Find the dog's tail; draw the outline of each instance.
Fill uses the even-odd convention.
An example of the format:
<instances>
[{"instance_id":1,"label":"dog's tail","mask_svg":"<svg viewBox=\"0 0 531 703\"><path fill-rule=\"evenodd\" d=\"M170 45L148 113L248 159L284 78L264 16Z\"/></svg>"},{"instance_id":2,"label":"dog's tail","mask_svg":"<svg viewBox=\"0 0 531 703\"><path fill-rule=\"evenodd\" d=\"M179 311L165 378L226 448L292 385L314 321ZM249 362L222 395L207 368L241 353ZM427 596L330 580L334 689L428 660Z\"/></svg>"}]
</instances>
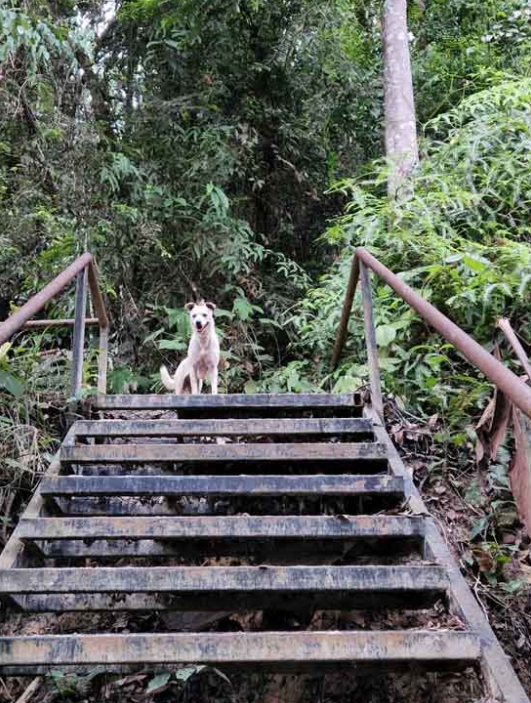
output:
<instances>
[{"instance_id":1,"label":"dog's tail","mask_svg":"<svg viewBox=\"0 0 531 703\"><path fill-rule=\"evenodd\" d=\"M175 390L175 379L171 377L166 367L163 364L160 368L160 374L161 380L164 386L169 390Z\"/></svg>"},{"instance_id":2,"label":"dog's tail","mask_svg":"<svg viewBox=\"0 0 531 703\"><path fill-rule=\"evenodd\" d=\"M160 375L162 383L168 390L172 390L177 394L182 393L188 370L187 363L181 362L173 378L172 378L167 369L164 365L160 367Z\"/></svg>"}]
</instances>

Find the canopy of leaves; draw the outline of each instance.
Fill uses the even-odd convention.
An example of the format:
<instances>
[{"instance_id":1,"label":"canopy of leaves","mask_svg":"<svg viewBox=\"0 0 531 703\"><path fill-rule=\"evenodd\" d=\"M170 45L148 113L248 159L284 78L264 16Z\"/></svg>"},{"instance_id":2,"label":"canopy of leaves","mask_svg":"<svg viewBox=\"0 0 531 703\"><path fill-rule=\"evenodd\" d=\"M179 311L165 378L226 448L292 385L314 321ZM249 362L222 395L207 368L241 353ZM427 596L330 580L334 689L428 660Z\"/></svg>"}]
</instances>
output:
<instances>
[{"instance_id":1,"label":"canopy of leaves","mask_svg":"<svg viewBox=\"0 0 531 703\"><path fill-rule=\"evenodd\" d=\"M233 350L258 362L262 344L282 358L286 335L264 324L260 344L249 332L259 309L268 320L275 320L308 285L307 273L321 272L333 253L319 238L329 218L340 213L343 197L324 195L334 180L351 174L379 152L380 86L378 53L366 28L371 13L346 1L199 0L180 2L125 0L121 3L32 0L9 0L0 7L0 204L3 226L0 236L0 318L81 251L89 248L98 259L112 301L117 354L137 364L146 358L138 350L145 337L166 322L163 305L176 308L195 295L214 297L222 309L238 298L253 306L253 315L237 316L231 328ZM62 308L48 314L70 314L70 298Z\"/></svg>"},{"instance_id":2,"label":"canopy of leaves","mask_svg":"<svg viewBox=\"0 0 531 703\"><path fill-rule=\"evenodd\" d=\"M352 245L366 244L468 330L488 345L497 314L513 314L526 338L528 297L529 107L530 6L528 0L429 0L408 4L419 120L423 129L423 161L413 179L412 197L399 205L387 202L382 154L382 100L379 2L292 0L124 0L118 3L86 1L9 0L0 7L0 208L3 226L0 236L1 318L80 252L89 248L98 258L113 316L114 391L130 384L147 386L161 356L171 363L182 353L187 337L186 320L176 313L194 294L215 298L229 363L226 382L232 388L310 389L327 383L327 361L338 319ZM462 412L479 403L486 387L437 341L389 291L378 288L376 313L387 388L420 407L462 402ZM350 388L366 380L359 314L353 321L350 354L334 379L337 388ZM68 295L46 314L70 315L73 301ZM53 342L68 343L68 335L60 332Z\"/></svg>"}]
</instances>

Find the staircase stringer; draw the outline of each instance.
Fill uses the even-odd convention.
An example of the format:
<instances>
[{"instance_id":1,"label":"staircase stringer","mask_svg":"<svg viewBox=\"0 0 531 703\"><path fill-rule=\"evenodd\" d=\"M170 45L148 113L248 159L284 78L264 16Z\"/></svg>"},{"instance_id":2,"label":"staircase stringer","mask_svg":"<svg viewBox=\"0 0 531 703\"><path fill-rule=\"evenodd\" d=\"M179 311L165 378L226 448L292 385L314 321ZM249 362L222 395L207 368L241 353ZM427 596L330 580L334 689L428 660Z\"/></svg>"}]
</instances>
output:
<instances>
[{"instance_id":1,"label":"staircase stringer","mask_svg":"<svg viewBox=\"0 0 531 703\"><path fill-rule=\"evenodd\" d=\"M481 670L486 685L489 689L490 694L505 703L528 703L529 700L507 656L503 650L480 605L473 595L455 560L452 556L447 543L425 505L422 498L391 439L374 410L366 406L363 414L373 420L375 440L386 445L390 471L395 475L404 478L405 493L411 509L417 514L426 514L425 558L435 560L445 566L448 574L451 606L455 614L465 622L469 628L476 632L481 642Z\"/></svg>"},{"instance_id":2,"label":"staircase stringer","mask_svg":"<svg viewBox=\"0 0 531 703\"><path fill-rule=\"evenodd\" d=\"M61 471L60 453L64 446L73 446L75 442L75 427L71 425L61 444L60 448L50 463L48 468L40 479L32 497L23 513L23 518L38 518L47 515L46 502L40 491L43 476L49 477L59 475ZM23 567L28 566L30 546L19 538L21 529L17 524L0 555L0 570ZM17 609L23 610L22 602L23 598L12 595L8 596L1 594L0 599L8 602Z\"/></svg>"}]
</instances>

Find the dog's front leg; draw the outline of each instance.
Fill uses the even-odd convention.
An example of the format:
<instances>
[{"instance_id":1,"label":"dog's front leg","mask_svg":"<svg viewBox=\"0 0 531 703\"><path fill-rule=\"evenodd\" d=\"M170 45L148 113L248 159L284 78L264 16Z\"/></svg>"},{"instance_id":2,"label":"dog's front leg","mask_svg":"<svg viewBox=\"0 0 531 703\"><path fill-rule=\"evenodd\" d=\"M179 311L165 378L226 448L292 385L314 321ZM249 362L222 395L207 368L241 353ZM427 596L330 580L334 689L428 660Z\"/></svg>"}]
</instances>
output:
<instances>
[{"instance_id":1,"label":"dog's front leg","mask_svg":"<svg viewBox=\"0 0 531 703\"><path fill-rule=\"evenodd\" d=\"M194 394L198 394L199 390L198 389L198 379L194 369L192 367L192 369L190 373L190 379L191 393Z\"/></svg>"},{"instance_id":2,"label":"dog's front leg","mask_svg":"<svg viewBox=\"0 0 531 703\"><path fill-rule=\"evenodd\" d=\"M212 394L218 394L218 367L216 366L212 369L211 374L211 390Z\"/></svg>"}]
</instances>

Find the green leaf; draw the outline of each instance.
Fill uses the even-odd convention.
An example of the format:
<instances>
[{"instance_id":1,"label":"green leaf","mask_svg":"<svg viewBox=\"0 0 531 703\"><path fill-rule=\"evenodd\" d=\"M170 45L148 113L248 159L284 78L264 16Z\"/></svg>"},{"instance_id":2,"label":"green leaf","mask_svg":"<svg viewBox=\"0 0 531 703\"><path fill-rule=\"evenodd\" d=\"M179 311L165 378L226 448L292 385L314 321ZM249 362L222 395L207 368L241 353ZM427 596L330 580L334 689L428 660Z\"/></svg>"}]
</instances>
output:
<instances>
[{"instance_id":1,"label":"green leaf","mask_svg":"<svg viewBox=\"0 0 531 703\"><path fill-rule=\"evenodd\" d=\"M25 386L22 380L18 377L4 370L0 370L0 389L3 389L15 397L19 398L23 395L25 390Z\"/></svg>"},{"instance_id":2,"label":"green leaf","mask_svg":"<svg viewBox=\"0 0 531 703\"><path fill-rule=\"evenodd\" d=\"M523 580L513 580L506 583L499 584L501 589L508 593L513 594L521 590L526 586L526 582Z\"/></svg>"},{"instance_id":3,"label":"green leaf","mask_svg":"<svg viewBox=\"0 0 531 703\"><path fill-rule=\"evenodd\" d=\"M4 360L7 356L8 353L12 346L11 342L6 342L0 346L0 361Z\"/></svg>"},{"instance_id":4,"label":"green leaf","mask_svg":"<svg viewBox=\"0 0 531 703\"><path fill-rule=\"evenodd\" d=\"M246 298L242 297L237 297L233 304L234 311L239 318L243 321L245 321L249 319L253 311L253 307Z\"/></svg>"},{"instance_id":5,"label":"green leaf","mask_svg":"<svg viewBox=\"0 0 531 703\"><path fill-rule=\"evenodd\" d=\"M235 314L231 311L225 310L218 307L215 312L215 317L218 318L225 318L229 320L232 320Z\"/></svg>"},{"instance_id":6,"label":"green leaf","mask_svg":"<svg viewBox=\"0 0 531 703\"><path fill-rule=\"evenodd\" d=\"M155 692L166 686L169 681L171 677L171 672L162 672L154 677L149 683L146 690L147 695Z\"/></svg>"},{"instance_id":7,"label":"green leaf","mask_svg":"<svg viewBox=\"0 0 531 703\"><path fill-rule=\"evenodd\" d=\"M469 485L465 493L465 501L470 504L475 505L482 505L483 499L478 481L474 480Z\"/></svg>"},{"instance_id":8,"label":"green leaf","mask_svg":"<svg viewBox=\"0 0 531 703\"><path fill-rule=\"evenodd\" d=\"M344 376L337 381L332 390L333 393L348 393L356 391L363 383L362 379L358 377Z\"/></svg>"},{"instance_id":9,"label":"green leaf","mask_svg":"<svg viewBox=\"0 0 531 703\"><path fill-rule=\"evenodd\" d=\"M185 667L176 671L174 675L176 680L185 682L192 676L196 673L198 673L206 667L203 665L198 665L200 666Z\"/></svg>"},{"instance_id":10,"label":"green leaf","mask_svg":"<svg viewBox=\"0 0 531 703\"><path fill-rule=\"evenodd\" d=\"M282 330L285 328L282 324L275 320L268 318L260 318L260 320L259 321L261 325L269 325L277 328Z\"/></svg>"},{"instance_id":11,"label":"green leaf","mask_svg":"<svg viewBox=\"0 0 531 703\"><path fill-rule=\"evenodd\" d=\"M470 269L474 271L483 271L486 267L486 263L468 255L464 255L462 260L465 265Z\"/></svg>"},{"instance_id":12,"label":"green leaf","mask_svg":"<svg viewBox=\"0 0 531 703\"><path fill-rule=\"evenodd\" d=\"M485 531L488 526L489 521L487 517L482 517L474 524L470 531L470 540L473 540L483 532Z\"/></svg>"},{"instance_id":13,"label":"green leaf","mask_svg":"<svg viewBox=\"0 0 531 703\"><path fill-rule=\"evenodd\" d=\"M187 334L189 330L189 314L187 310L178 308L179 309L165 308L166 312L168 316L168 322L170 327L177 329L178 332L183 335Z\"/></svg>"},{"instance_id":14,"label":"green leaf","mask_svg":"<svg viewBox=\"0 0 531 703\"><path fill-rule=\"evenodd\" d=\"M32 474L34 473L29 467L14 459L8 457L4 459L5 464L14 468L18 470L27 472Z\"/></svg>"},{"instance_id":15,"label":"green leaf","mask_svg":"<svg viewBox=\"0 0 531 703\"><path fill-rule=\"evenodd\" d=\"M145 344L149 342L153 341L159 337L164 331L164 328L159 328L159 329L149 335L145 338L143 343Z\"/></svg>"},{"instance_id":16,"label":"green leaf","mask_svg":"<svg viewBox=\"0 0 531 703\"><path fill-rule=\"evenodd\" d=\"M384 347L388 346L395 340L397 333L395 328L389 325L381 325L376 328L376 341L378 345Z\"/></svg>"},{"instance_id":17,"label":"green leaf","mask_svg":"<svg viewBox=\"0 0 531 703\"><path fill-rule=\"evenodd\" d=\"M167 339L168 340L161 340L158 344L158 348L162 350L167 350L180 351L185 349L186 345L183 341L176 339L171 340Z\"/></svg>"}]
</instances>

